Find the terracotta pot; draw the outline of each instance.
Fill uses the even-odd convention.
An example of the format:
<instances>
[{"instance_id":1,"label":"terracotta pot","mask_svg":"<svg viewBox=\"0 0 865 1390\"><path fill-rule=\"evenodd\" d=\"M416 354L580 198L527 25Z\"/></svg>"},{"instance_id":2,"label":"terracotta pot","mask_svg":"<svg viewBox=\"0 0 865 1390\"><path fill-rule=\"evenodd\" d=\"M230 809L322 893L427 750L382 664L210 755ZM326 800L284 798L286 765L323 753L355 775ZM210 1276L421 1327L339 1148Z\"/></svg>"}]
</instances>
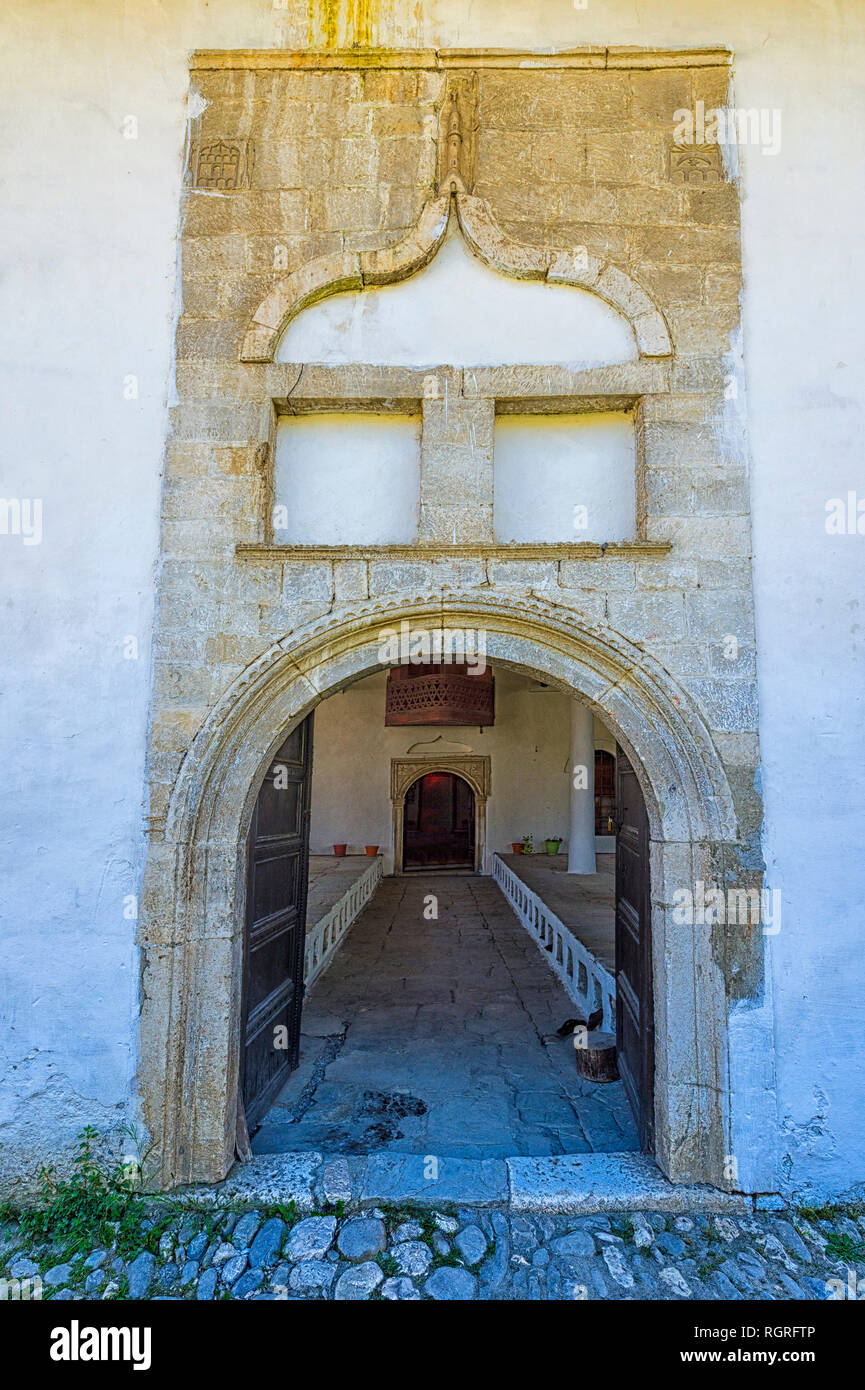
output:
<instances>
[{"instance_id":1,"label":"terracotta pot","mask_svg":"<svg viewBox=\"0 0 865 1390\"><path fill-rule=\"evenodd\" d=\"M333 850L335 857L343 857L346 855L347 845L345 844L333 844Z\"/></svg>"},{"instance_id":2,"label":"terracotta pot","mask_svg":"<svg viewBox=\"0 0 865 1390\"><path fill-rule=\"evenodd\" d=\"M512 843L512 852L515 854L519 854L523 853L523 846L521 842L519 843Z\"/></svg>"},{"instance_id":3,"label":"terracotta pot","mask_svg":"<svg viewBox=\"0 0 865 1390\"><path fill-rule=\"evenodd\" d=\"M378 854L379 846L377 845L366 845L365 848L366 855L370 857L374 857Z\"/></svg>"}]
</instances>

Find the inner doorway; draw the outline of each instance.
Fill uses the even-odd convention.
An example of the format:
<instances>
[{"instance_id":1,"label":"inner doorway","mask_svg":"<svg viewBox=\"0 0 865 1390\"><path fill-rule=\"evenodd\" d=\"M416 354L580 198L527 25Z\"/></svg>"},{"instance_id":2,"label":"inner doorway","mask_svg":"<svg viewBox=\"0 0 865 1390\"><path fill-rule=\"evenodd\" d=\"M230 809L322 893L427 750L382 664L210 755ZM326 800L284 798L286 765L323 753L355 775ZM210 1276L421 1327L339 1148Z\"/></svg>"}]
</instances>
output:
<instances>
[{"instance_id":1,"label":"inner doorway","mask_svg":"<svg viewBox=\"0 0 865 1390\"><path fill-rule=\"evenodd\" d=\"M404 805L403 844L403 872L437 869L473 869L475 864L475 799L473 791L466 781L454 773L443 771L433 771L417 779L407 792Z\"/></svg>"}]
</instances>

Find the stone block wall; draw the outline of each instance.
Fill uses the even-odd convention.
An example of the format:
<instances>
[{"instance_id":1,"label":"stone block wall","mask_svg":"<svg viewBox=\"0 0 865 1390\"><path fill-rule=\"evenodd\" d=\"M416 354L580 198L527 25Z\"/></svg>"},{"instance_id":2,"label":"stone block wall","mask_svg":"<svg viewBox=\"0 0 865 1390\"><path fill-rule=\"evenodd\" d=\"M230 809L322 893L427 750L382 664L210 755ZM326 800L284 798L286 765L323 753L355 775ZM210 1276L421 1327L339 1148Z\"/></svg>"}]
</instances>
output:
<instances>
[{"instance_id":1,"label":"stone block wall","mask_svg":"<svg viewBox=\"0 0 865 1390\"><path fill-rule=\"evenodd\" d=\"M507 234L530 247L580 248L623 269L648 292L668 323L673 343L666 388L638 396L640 535L649 542L671 542L671 553L609 559L495 555L347 557L249 563L234 548L266 541L274 400L291 392L290 367L238 361L244 335L257 305L276 284L320 258L391 246L410 233L435 191L440 120L451 74L440 58L406 54L404 67L292 67L289 54L269 68L266 56L238 54L196 61L191 83L205 105L191 132L182 226L182 310L177 329L177 403L166 461L152 775L152 812L159 819L190 738L219 694L270 643L344 601L439 585L541 592L585 617L603 621L651 653L695 695L730 767L745 839L753 839L760 817L752 783L756 758L755 665L744 432L740 424L737 332L741 283L737 189L718 158L703 183L687 182L673 134L678 110L723 103L730 75L724 54L706 66L628 66L649 61L621 56L618 66L533 70L477 66L475 187ZM425 542L453 533L445 496L460 455L457 436L440 472Z\"/></svg>"},{"instance_id":2,"label":"stone block wall","mask_svg":"<svg viewBox=\"0 0 865 1390\"><path fill-rule=\"evenodd\" d=\"M497 659L562 675L560 684L585 695L645 771L650 813L656 1010L658 1160L670 1175L722 1182L731 1139L726 1017L732 1002L762 998L763 943L758 923L743 923L700 934L671 918L672 893L701 879L724 889L761 883L755 647L738 333L741 280L737 190L717 150L684 150L673 140L678 111L725 100L729 56L599 52L523 61L492 54L206 55L193 63L193 89L203 108L191 131L181 242L182 308L177 331L177 400L166 458L150 769L152 839L141 932L148 1005L143 1015L142 1056L148 1123L164 1125L163 1179L224 1172L233 1140L239 964L242 957L242 838L229 803L242 809L267 752L285 733L270 727L371 668L370 635L378 615L414 611L498 615ZM448 203L468 244L486 263L513 276L591 288L632 322L640 358L621 367L460 369L442 363L455 413L445 421L425 371L274 362L279 331L293 313L324 296L414 274L441 244ZM424 413L421 527L417 546L290 548L273 543L273 438L280 412L369 405ZM490 531L493 413L530 402L530 410L634 409L637 447L637 540L614 545L498 545ZM561 655L572 639L596 655L579 667ZM224 1062L199 1031L217 1021ZM239 742L253 705L259 712L255 736ZM188 1085L201 1087L202 1103L186 1116ZM192 1082L206 1044L210 1080ZM289 687L285 656L304 650ZM155 1058L172 1038L164 1074ZM222 769L211 796L207 766Z\"/></svg>"}]
</instances>

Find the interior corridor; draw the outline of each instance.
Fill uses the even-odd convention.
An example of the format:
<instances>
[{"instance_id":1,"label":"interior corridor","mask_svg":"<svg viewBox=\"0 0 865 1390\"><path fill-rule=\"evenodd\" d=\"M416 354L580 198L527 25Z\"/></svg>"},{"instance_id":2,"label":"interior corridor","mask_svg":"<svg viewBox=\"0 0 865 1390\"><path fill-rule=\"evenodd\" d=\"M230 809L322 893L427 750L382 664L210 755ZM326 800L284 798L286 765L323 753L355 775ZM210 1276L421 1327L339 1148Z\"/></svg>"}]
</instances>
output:
<instances>
[{"instance_id":1,"label":"interior corridor","mask_svg":"<svg viewBox=\"0 0 865 1390\"><path fill-rule=\"evenodd\" d=\"M385 880L348 935L329 968L310 988L304 1004L300 1065L253 1138L256 1154L316 1149L328 1154L360 1154L378 1150L469 1158L637 1150L637 1133L621 1082L600 1086L577 1077L572 1039L555 1033L576 1009L491 877L422 874Z\"/></svg>"}]
</instances>

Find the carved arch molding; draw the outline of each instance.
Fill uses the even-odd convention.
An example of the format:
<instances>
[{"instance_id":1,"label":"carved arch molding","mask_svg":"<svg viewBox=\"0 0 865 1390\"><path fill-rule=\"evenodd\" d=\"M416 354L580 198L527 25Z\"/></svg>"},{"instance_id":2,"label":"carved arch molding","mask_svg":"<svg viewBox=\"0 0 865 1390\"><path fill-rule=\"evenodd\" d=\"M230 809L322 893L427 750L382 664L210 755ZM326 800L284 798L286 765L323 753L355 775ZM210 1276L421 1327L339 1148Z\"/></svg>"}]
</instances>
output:
<instances>
[{"instance_id":1,"label":"carved arch molding","mask_svg":"<svg viewBox=\"0 0 865 1390\"><path fill-rule=\"evenodd\" d=\"M544 248L518 242L502 231L487 201L474 195L478 116L477 87L473 74L453 75L440 112L437 192L426 204L416 226L393 247L359 252L346 251L313 260L283 279L262 299L249 321L239 356L244 362L271 362L284 329L305 307L333 295L399 282L417 273L431 261L443 244L454 208L462 236L473 253L487 266L509 277L575 287L594 293L623 315L631 325L641 357L650 358L670 357L673 347L666 321L650 295L628 274L613 263L588 254L586 247Z\"/></svg>"},{"instance_id":2,"label":"carved arch molding","mask_svg":"<svg viewBox=\"0 0 865 1390\"><path fill-rule=\"evenodd\" d=\"M420 754L391 760L391 797L393 814L394 873L403 873L404 806L406 797L412 785L420 778L434 772L451 773L463 779L472 790L475 800L475 872L482 872L485 860L486 824L486 807L491 785L491 758L486 755L450 755L439 757Z\"/></svg>"}]
</instances>

